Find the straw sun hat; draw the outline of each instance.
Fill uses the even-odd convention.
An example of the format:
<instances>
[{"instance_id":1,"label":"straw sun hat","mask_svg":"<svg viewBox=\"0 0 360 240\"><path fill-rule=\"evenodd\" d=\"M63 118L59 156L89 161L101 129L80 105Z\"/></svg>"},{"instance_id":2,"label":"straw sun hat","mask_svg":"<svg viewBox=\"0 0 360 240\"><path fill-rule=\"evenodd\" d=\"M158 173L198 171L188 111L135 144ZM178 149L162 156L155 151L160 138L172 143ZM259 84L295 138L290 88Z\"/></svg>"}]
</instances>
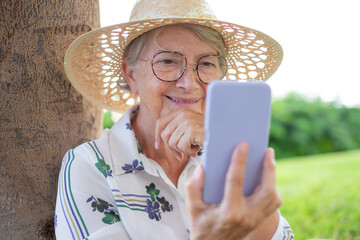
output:
<instances>
[{"instance_id":1,"label":"straw sun hat","mask_svg":"<svg viewBox=\"0 0 360 240\"><path fill-rule=\"evenodd\" d=\"M261 32L235 24L217 20L205 0L138 0L133 8L129 22L123 23L94 30L79 37L71 44L65 55L65 71L74 88L96 105L117 112L123 112L131 106L139 102L138 98L129 91L120 87L126 82L122 72L123 54L126 47L131 41L143 33L162 26L179 23L189 23L201 25L211 28L219 32L225 43L228 65L228 69L225 79L234 80L238 79L249 80L267 80L277 69L281 62L283 54L281 46L272 38Z\"/></svg>"}]
</instances>

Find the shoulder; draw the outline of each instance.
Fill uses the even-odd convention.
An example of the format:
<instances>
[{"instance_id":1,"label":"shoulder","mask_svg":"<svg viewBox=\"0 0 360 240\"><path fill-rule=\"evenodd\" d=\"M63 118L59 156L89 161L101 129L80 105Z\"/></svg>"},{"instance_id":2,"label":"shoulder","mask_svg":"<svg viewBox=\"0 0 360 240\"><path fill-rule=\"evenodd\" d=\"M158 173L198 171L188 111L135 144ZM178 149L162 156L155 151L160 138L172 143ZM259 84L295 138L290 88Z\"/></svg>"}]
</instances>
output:
<instances>
[{"instance_id":1,"label":"shoulder","mask_svg":"<svg viewBox=\"0 0 360 240\"><path fill-rule=\"evenodd\" d=\"M78 161L93 162L97 160L99 156L98 155L100 152L100 148L103 152L107 150L108 141L108 137L109 133L108 129L105 129L102 135L99 139L87 142L80 145L67 151L64 156L63 161L69 161L74 160Z\"/></svg>"},{"instance_id":2,"label":"shoulder","mask_svg":"<svg viewBox=\"0 0 360 240\"><path fill-rule=\"evenodd\" d=\"M130 239L129 238L121 222L112 191L112 171L109 164L106 162L108 153L108 131L106 130L100 139L82 144L68 151L64 156L58 180L58 188L55 215L55 223L56 235L58 239L70 239L77 235L79 239L96 238L103 238L109 236L109 230L112 229L113 235L127 236L126 239Z\"/></svg>"},{"instance_id":3,"label":"shoulder","mask_svg":"<svg viewBox=\"0 0 360 240\"><path fill-rule=\"evenodd\" d=\"M131 127L130 120L130 116L134 110L129 109L115 124L111 129L105 129L101 137L96 140L84 143L72 149L68 150L64 156L61 167L75 178L80 178L77 176L90 177L101 177L106 179L114 173L120 174L124 172L123 167L128 161L128 159L137 159L137 146L134 133Z\"/></svg>"}]
</instances>

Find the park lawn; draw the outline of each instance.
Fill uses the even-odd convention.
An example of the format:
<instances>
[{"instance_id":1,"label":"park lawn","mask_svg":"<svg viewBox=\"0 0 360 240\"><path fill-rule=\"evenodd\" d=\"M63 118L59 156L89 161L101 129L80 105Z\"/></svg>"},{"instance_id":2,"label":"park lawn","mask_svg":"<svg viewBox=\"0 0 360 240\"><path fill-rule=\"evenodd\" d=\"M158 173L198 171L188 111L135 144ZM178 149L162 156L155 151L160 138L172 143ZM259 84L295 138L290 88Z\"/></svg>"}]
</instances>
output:
<instances>
[{"instance_id":1,"label":"park lawn","mask_svg":"<svg viewBox=\"0 0 360 240\"><path fill-rule=\"evenodd\" d=\"M351 151L294 158L282 159L277 161L277 184L283 200L283 205L280 209L282 215L287 219L295 233L295 239L313 239L317 238L343 240L360 240L360 150Z\"/></svg>"}]
</instances>

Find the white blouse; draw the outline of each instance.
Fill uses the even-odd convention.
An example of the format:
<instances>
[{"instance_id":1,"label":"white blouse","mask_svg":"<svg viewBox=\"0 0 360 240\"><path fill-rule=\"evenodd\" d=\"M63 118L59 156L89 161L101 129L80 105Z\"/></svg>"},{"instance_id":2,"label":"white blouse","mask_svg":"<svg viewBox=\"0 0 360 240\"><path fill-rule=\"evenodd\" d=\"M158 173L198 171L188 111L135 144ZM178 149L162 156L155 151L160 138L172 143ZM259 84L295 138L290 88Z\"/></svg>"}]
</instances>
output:
<instances>
[{"instance_id":1,"label":"white blouse","mask_svg":"<svg viewBox=\"0 0 360 240\"><path fill-rule=\"evenodd\" d=\"M141 240L152 239L189 239L190 227L185 205L185 183L188 177L201 162L201 151L196 158L191 158L179 178L177 187L170 181L161 167L154 161L146 157L138 144L129 120L135 115L137 107L128 110L116 124L110 130L106 129L100 139L86 143L68 151L63 158L58 181L58 188L55 217L55 229L57 239L104 239L108 240L115 239L137 239ZM272 239L293 239L293 234L291 228L284 218L280 217L278 227Z\"/></svg>"}]
</instances>

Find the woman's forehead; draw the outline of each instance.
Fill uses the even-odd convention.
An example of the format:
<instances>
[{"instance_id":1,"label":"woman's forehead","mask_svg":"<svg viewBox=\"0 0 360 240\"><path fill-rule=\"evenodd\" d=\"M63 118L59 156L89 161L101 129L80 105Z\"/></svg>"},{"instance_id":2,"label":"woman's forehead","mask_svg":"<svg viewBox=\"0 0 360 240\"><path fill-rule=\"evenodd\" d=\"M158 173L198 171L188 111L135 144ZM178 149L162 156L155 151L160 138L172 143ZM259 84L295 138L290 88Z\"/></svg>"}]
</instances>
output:
<instances>
[{"instance_id":1,"label":"woman's forehead","mask_svg":"<svg viewBox=\"0 0 360 240\"><path fill-rule=\"evenodd\" d=\"M185 54L190 52L196 55L200 56L210 54L215 54L218 52L210 44L200 38L193 30L180 26L167 26L157 29L152 32L147 40L146 48L144 53L156 53L160 51L174 51L179 52L185 55Z\"/></svg>"}]
</instances>

